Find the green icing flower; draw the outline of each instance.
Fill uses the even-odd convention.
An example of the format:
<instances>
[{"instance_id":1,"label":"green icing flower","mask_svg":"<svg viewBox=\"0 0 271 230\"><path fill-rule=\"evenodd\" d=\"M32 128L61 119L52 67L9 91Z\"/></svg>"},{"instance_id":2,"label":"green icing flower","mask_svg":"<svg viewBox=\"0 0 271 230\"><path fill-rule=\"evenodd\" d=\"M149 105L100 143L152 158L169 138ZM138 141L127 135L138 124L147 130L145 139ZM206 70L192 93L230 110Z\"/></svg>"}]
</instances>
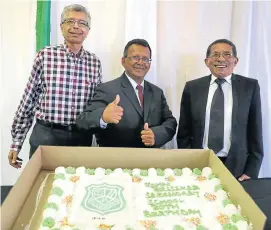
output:
<instances>
[{"instance_id":1,"label":"green icing flower","mask_svg":"<svg viewBox=\"0 0 271 230\"><path fill-rule=\"evenodd\" d=\"M64 180L65 179L65 175L62 173L57 173L59 174L55 174L54 178L55 180L58 179L63 179Z\"/></svg>"},{"instance_id":2,"label":"green icing flower","mask_svg":"<svg viewBox=\"0 0 271 230\"><path fill-rule=\"evenodd\" d=\"M164 176L165 174L164 175L164 170L163 170L159 168L157 168L156 171L157 171L157 175L160 176Z\"/></svg>"},{"instance_id":3,"label":"green icing flower","mask_svg":"<svg viewBox=\"0 0 271 230\"><path fill-rule=\"evenodd\" d=\"M221 185L216 185L215 188L215 192L219 191L220 190L225 190L223 185L219 184Z\"/></svg>"},{"instance_id":4,"label":"green icing flower","mask_svg":"<svg viewBox=\"0 0 271 230\"><path fill-rule=\"evenodd\" d=\"M134 228L127 225L126 227L125 225L125 230L134 230Z\"/></svg>"},{"instance_id":5,"label":"green icing flower","mask_svg":"<svg viewBox=\"0 0 271 230\"><path fill-rule=\"evenodd\" d=\"M58 205L57 207L56 203L47 203L45 207L45 209L49 209L47 208L52 209L53 209L57 211L58 209Z\"/></svg>"},{"instance_id":6,"label":"green icing flower","mask_svg":"<svg viewBox=\"0 0 271 230\"><path fill-rule=\"evenodd\" d=\"M75 174L76 170L76 168L74 167L69 167L65 168L66 173L71 174Z\"/></svg>"},{"instance_id":7,"label":"green icing flower","mask_svg":"<svg viewBox=\"0 0 271 230\"><path fill-rule=\"evenodd\" d=\"M52 194L59 195L57 196L62 196L64 192L60 187L53 187L51 193Z\"/></svg>"},{"instance_id":8,"label":"green icing flower","mask_svg":"<svg viewBox=\"0 0 271 230\"><path fill-rule=\"evenodd\" d=\"M210 180L214 178L218 178L217 177L214 173L211 173L208 178Z\"/></svg>"},{"instance_id":9,"label":"green icing flower","mask_svg":"<svg viewBox=\"0 0 271 230\"><path fill-rule=\"evenodd\" d=\"M145 169L141 169L140 171L140 175L143 176L148 176L148 170Z\"/></svg>"},{"instance_id":10,"label":"green icing flower","mask_svg":"<svg viewBox=\"0 0 271 230\"><path fill-rule=\"evenodd\" d=\"M234 203L229 199L225 199L224 201L223 199L223 206L226 207L226 205Z\"/></svg>"},{"instance_id":11,"label":"green icing flower","mask_svg":"<svg viewBox=\"0 0 271 230\"><path fill-rule=\"evenodd\" d=\"M176 176L181 176L182 174L182 170L180 169L175 168L174 170L173 170Z\"/></svg>"},{"instance_id":12,"label":"green icing flower","mask_svg":"<svg viewBox=\"0 0 271 230\"><path fill-rule=\"evenodd\" d=\"M208 230L208 228L207 228L202 225L198 225L196 229L197 230Z\"/></svg>"},{"instance_id":13,"label":"green icing flower","mask_svg":"<svg viewBox=\"0 0 271 230\"><path fill-rule=\"evenodd\" d=\"M175 225L173 228L173 230L184 230L184 228L183 227L179 225Z\"/></svg>"},{"instance_id":14,"label":"green icing flower","mask_svg":"<svg viewBox=\"0 0 271 230\"><path fill-rule=\"evenodd\" d=\"M108 175L112 173L113 171L110 169L106 169L105 171L105 175Z\"/></svg>"},{"instance_id":15,"label":"green icing flower","mask_svg":"<svg viewBox=\"0 0 271 230\"><path fill-rule=\"evenodd\" d=\"M52 217L48 217L44 219L42 223L43 228L44 227L48 227L51 228L55 225L55 221Z\"/></svg>"},{"instance_id":16,"label":"green icing flower","mask_svg":"<svg viewBox=\"0 0 271 230\"><path fill-rule=\"evenodd\" d=\"M224 224L223 226L223 230L238 230L238 228L236 226L229 223L228 224Z\"/></svg>"},{"instance_id":17,"label":"green icing flower","mask_svg":"<svg viewBox=\"0 0 271 230\"><path fill-rule=\"evenodd\" d=\"M132 170L130 169L125 168L123 171L125 173L129 173L127 174L132 175Z\"/></svg>"},{"instance_id":18,"label":"green icing flower","mask_svg":"<svg viewBox=\"0 0 271 230\"><path fill-rule=\"evenodd\" d=\"M200 169L196 168L194 170L193 168L193 173L197 175L201 175L201 173L202 173Z\"/></svg>"},{"instance_id":19,"label":"green icing flower","mask_svg":"<svg viewBox=\"0 0 271 230\"><path fill-rule=\"evenodd\" d=\"M91 169L87 168L86 171L87 174L91 175L95 175L95 169Z\"/></svg>"},{"instance_id":20,"label":"green icing flower","mask_svg":"<svg viewBox=\"0 0 271 230\"><path fill-rule=\"evenodd\" d=\"M236 223L240 220L241 220L245 221L244 217L240 214L233 214L231 217L232 222L235 223Z\"/></svg>"},{"instance_id":21,"label":"green icing flower","mask_svg":"<svg viewBox=\"0 0 271 230\"><path fill-rule=\"evenodd\" d=\"M150 227L146 229L151 230L158 230L160 229L153 227L155 226L150 226Z\"/></svg>"}]
</instances>

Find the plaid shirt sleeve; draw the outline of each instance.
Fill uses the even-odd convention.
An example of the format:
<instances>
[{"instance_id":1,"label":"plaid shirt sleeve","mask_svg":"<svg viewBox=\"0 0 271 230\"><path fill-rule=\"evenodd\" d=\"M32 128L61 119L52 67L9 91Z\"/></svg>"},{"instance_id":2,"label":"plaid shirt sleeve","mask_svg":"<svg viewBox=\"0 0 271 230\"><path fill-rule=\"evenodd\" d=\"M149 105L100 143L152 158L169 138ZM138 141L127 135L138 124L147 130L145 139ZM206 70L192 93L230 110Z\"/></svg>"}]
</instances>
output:
<instances>
[{"instance_id":1,"label":"plaid shirt sleeve","mask_svg":"<svg viewBox=\"0 0 271 230\"><path fill-rule=\"evenodd\" d=\"M21 149L26 136L33 122L34 118L34 109L37 104L39 97L41 93L41 76L43 69L43 53L44 52L40 51L35 58L33 67L31 72L30 77L19 105L14 118L11 131L12 139L12 143L9 149L19 152Z\"/></svg>"},{"instance_id":2,"label":"plaid shirt sleeve","mask_svg":"<svg viewBox=\"0 0 271 230\"><path fill-rule=\"evenodd\" d=\"M98 63L98 69L97 67L98 71L98 76L96 81L94 81L95 83L93 89L91 90L91 94L89 100L86 102L90 103L94 95L96 88L99 84L103 83L102 71L102 67L101 63L99 59L97 59Z\"/></svg>"}]
</instances>

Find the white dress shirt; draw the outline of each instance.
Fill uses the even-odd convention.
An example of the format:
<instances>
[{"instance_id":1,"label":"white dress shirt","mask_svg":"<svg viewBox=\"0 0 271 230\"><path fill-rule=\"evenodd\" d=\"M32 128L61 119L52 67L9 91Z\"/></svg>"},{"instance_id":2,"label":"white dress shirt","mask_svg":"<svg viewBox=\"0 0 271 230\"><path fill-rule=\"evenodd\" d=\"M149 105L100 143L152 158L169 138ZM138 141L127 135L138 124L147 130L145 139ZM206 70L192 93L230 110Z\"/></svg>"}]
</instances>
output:
<instances>
[{"instance_id":1,"label":"white dress shirt","mask_svg":"<svg viewBox=\"0 0 271 230\"><path fill-rule=\"evenodd\" d=\"M137 88L136 88L138 84L125 72L126 75L132 86L135 91L135 93L139 102L139 104L141 104L140 101L138 92ZM104 129L107 127L107 123L104 122L101 116L100 123L100 127ZM144 93L144 79L140 85L143 87L143 95Z\"/></svg>"},{"instance_id":2,"label":"white dress shirt","mask_svg":"<svg viewBox=\"0 0 271 230\"><path fill-rule=\"evenodd\" d=\"M231 144L231 139L232 117L232 111L233 105L232 88L231 75L228 76L223 79L227 80L221 85L224 95L224 134L223 149L217 153L217 156L222 157L226 157L228 154ZM212 100L215 92L219 85L215 82L216 78L216 77L212 75L209 90L206 109L205 120L205 125L203 141L203 148L205 149L209 149L208 146L209 122L210 124L210 113Z\"/></svg>"}]
</instances>

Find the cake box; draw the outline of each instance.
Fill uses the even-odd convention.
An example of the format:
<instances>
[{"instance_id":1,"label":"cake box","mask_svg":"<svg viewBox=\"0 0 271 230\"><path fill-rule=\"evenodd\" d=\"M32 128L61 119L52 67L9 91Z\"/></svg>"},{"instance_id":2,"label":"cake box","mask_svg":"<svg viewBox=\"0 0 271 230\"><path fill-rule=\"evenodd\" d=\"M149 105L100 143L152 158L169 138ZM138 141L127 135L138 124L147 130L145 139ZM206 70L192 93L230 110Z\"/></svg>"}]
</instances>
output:
<instances>
[{"instance_id":1,"label":"cake box","mask_svg":"<svg viewBox=\"0 0 271 230\"><path fill-rule=\"evenodd\" d=\"M35 230L39 228L42 218L42 213L52 187L54 170L59 166L69 167L67 166L77 167L84 166L88 168L98 168L98 167L115 169L116 168L138 168L142 169L155 168L159 168L163 169L170 168L199 168L210 167L219 178L221 182L230 195L230 198L235 201L241 206L243 215L247 216L249 220L253 225L253 229L260 230L264 228L266 217L252 199L243 188L211 150L193 149L194 150L164 149L115 148L87 147L66 147L40 146L25 168L4 202L0 210L1 214L1 230L9 229L14 230Z\"/></svg>"}]
</instances>

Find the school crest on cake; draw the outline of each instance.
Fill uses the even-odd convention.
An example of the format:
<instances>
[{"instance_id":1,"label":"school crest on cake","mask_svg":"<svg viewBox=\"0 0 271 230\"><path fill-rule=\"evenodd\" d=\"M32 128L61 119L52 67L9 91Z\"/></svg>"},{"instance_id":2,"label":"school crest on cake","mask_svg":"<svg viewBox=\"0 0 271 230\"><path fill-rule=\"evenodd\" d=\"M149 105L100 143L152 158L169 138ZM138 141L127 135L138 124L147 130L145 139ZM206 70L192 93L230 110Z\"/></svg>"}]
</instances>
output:
<instances>
[{"instance_id":1,"label":"school crest on cake","mask_svg":"<svg viewBox=\"0 0 271 230\"><path fill-rule=\"evenodd\" d=\"M89 211L95 212L99 214L104 215L115 212L119 212L120 211L126 206L126 202L123 195L123 187L122 187L118 185L113 185L105 183L101 184L92 184L85 187L86 191L86 193L81 205L82 205L82 207Z\"/></svg>"}]
</instances>

